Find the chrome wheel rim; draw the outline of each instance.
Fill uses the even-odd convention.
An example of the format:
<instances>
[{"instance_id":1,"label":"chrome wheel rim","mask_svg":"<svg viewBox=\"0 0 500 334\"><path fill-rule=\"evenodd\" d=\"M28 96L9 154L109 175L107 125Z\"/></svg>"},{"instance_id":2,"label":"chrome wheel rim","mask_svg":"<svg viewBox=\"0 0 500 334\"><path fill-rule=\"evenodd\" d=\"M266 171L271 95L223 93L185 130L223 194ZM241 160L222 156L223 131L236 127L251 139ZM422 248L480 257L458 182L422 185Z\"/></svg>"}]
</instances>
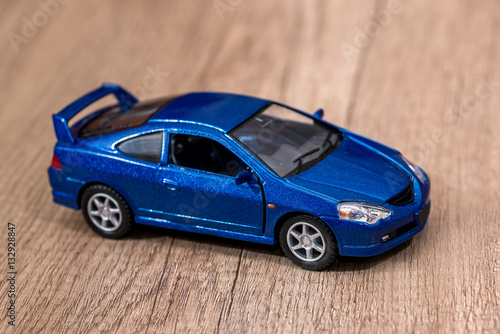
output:
<instances>
[{"instance_id":1,"label":"chrome wheel rim","mask_svg":"<svg viewBox=\"0 0 500 334\"><path fill-rule=\"evenodd\" d=\"M287 233L287 243L289 248L294 255L302 261L311 262L317 261L321 259L325 253L325 241L321 232L313 225L306 222L297 222L290 227Z\"/></svg>"},{"instance_id":2,"label":"chrome wheel rim","mask_svg":"<svg viewBox=\"0 0 500 334\"><path fill-rule=\"evenodd\" d=\"M104 193L97 193L90 198L87 205L87 209L90 218L94 225L103 231L107 232L111 232L117 230L120 226L122 222L122 214L119 205L116 200L111 197L111 196Z\"/></svg>"}]
</instances>

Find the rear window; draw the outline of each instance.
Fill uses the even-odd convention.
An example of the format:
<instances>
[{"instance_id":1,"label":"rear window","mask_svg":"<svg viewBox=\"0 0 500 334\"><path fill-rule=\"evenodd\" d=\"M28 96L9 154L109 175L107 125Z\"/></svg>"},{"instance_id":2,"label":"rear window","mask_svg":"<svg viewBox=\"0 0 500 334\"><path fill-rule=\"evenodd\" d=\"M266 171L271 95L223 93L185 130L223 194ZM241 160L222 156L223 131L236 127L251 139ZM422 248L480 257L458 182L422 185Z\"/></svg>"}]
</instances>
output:
<instances>
[{"instance_id":1,"label":"rear window","mask_svg":"<svg viewBox=\"0 0 500 334\"><path fill-rule=\"evenodd\" d=\"M176 98L177 97L169 97L151 101L136 103L132 108L123 110L120 106L111 107L82 127L78 136L81 138L85 138L97 136L137 127L143 125L159 110L164 106Z\"/></svg>"}]
</instances>

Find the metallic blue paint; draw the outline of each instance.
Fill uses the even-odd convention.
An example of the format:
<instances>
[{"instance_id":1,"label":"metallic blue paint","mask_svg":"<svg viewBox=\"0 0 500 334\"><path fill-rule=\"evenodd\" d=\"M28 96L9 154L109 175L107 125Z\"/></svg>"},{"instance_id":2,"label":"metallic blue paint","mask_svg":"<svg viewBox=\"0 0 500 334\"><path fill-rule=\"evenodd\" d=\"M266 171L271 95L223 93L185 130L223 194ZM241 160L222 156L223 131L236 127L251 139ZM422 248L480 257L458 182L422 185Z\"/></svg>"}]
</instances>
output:
<instances>
[{"instance_id":1,"label":"metallic blue paint","mask_svg":"<svg viewBox=\"0 0 500 334\"><path fill-rule=\"evenodd\" d=\"M291 179L296 183L326 193L331 193L331 196L337 196L343 191L350 191L352 195L345 194L338 200L349 200L348 196L353 196L352 200L359 200L359 195L365 196L375 204L383 204L393 196L399 193L407 186L411 179L411 175L407 173L397 163L375 149L350 136L344 136L343 142L339 148L333 152L321 163Z\"/></svg>"},{"instance_id":2,"label":"metallic blue paint","mask_svg":"<svg viewBox=\"0 0 500 334\"><path fill-rule=\"evenodd\" d=\"M295 176L281 179L226 133L266 106L270 101L239 95L219 93L191 93L175 99L160 110L143 126L99 136L82 139L76 136L85 119L69 128L68 121L82 109L107 94L115 94L123 109L133 105L138 100L118 86L107 84L78 100L53 117L58 141L53 151L63 166L62 171L51 167L48 171L54 202L79 210L81 193L87 186L98 183L110 186L120 193L131 207L137 223L207 234L265 244L275 244L277 230L285 217L297 214L309 214L320 218L332 229L338 242L340 254L351 256L372 256L390 249L414 236L424 228L427 218L418 225L418 214L429 204L430 182L426 174L424 182L419 182L398 151L341 128L344 139L339 147L317 165ZM217 141L229 149L251 168L260 182L236 185L233 177L181 167L168 163L169 133L183 133L207 137ZM157 131L163 132L163 152L160 164L134 159L118 151L115 147L123 141L136 136ZM359 222L339 219L337 204L343 201L362 201L385 206L393 211L391 216L372 225ZM397 206L388 204L387 200L402 191L412 181L415 194L413 203ZM414 224L413 228L395 239L382 243L381 237L407 224ZM275 204L275 209L268 208L266 204Z\"/></svg>"},{"instance_id":3,"label":"metallic blue paint","mask_svg":"<svg viewBox=\"0 0 500 334\"><path fill-rule=\"evenodd\" d=\"M154 116L150 121L192 123L212 127L225 132L228 132L241 123L252 116L259 110L269 103L269 101L257 98L233 94L224 93L202 92L196 92L187 94L176 99L167 105Z\"/></svg>"},{"instance_id":4,"label":"metallic blue paint","mask_svg":"<svg viewBox=\"0 0 500 334\"><path fill-rule=\"evenodd\" d=\"M69 105L57 114L53 115L53 120L56 136L59 142L65 142L74 143L75 141L73 135L69 130L68 121L83 109L88 106L107 95L113 94L119 102L120 106L125 107L131 106L138 102L136 98L118 85L105 83L99 88L85 95L71 104Z\"/></svg>"}]
</instances>

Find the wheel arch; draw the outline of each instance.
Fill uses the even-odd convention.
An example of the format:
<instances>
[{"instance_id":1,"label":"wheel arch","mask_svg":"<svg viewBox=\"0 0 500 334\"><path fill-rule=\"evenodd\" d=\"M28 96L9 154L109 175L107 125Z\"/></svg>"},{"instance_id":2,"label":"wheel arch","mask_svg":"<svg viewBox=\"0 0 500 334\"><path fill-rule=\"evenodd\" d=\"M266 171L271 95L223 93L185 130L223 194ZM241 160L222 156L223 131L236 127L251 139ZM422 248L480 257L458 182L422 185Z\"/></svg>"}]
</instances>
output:
<instances>
[{"instance_id":1,"label":"wheel arch","mask_svg":"<svg viewBox=\"0 0 500 334\"><path fill-rule=\"evenodd\" d=\"M300 211L293 211L285 214L280 217L276 223L274 229L274 236L275 244L279 244L279 237L281 228L286 221L294 217L301 216L303 215L310 216L323 222L328 228L332 233L335 239L335 241L338 245L338 240L334 230L323 220L319 217L309 213Z\"/></svg>"},{"instance_id":2,"label":"wheel arch","mask_svg":"<svg viewBox=\"0 0 500 334\"><path fill-rule=\"evenodd\" d=\"M120 195L126 202L132 213L133 217L135 217L135 214L134 209L130 204L130 202L127 197L121 192L114 187L110 186L110 185L103 182L97 181L90 181L92 182L85 183L81 188L79 191L77 201L79 209L81 209L81 203L82 197L84 192L91 187L96 185L100 185L111 188L112 189Z\"/></svg>"}]
</instances>

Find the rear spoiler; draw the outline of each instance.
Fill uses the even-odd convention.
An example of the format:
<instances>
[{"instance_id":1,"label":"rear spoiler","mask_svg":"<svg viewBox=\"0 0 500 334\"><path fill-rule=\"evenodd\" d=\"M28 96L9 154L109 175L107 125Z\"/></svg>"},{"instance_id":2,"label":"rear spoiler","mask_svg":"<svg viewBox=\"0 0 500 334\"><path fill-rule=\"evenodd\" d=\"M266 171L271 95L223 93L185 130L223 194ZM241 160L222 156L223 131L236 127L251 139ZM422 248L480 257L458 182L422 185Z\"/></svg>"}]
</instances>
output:
<instances>
[{"instance_id":1,"label":"rear spoiler","mask_svg":"<svg viewBox=\"0 0 500 334\"><path fill-rule=\"evenodd\" d=\"M116 98L121 106L131 106L138 102L138 99L121 87L115 84L105 83L99 88L90 92L69 105L58 113L52 115L55 132L58 142L74 143L75 139L71 133L68 124L69 120L76 116L81 111L88 106L102 98L112 93Z\"/></svg>"}]
</instances>

